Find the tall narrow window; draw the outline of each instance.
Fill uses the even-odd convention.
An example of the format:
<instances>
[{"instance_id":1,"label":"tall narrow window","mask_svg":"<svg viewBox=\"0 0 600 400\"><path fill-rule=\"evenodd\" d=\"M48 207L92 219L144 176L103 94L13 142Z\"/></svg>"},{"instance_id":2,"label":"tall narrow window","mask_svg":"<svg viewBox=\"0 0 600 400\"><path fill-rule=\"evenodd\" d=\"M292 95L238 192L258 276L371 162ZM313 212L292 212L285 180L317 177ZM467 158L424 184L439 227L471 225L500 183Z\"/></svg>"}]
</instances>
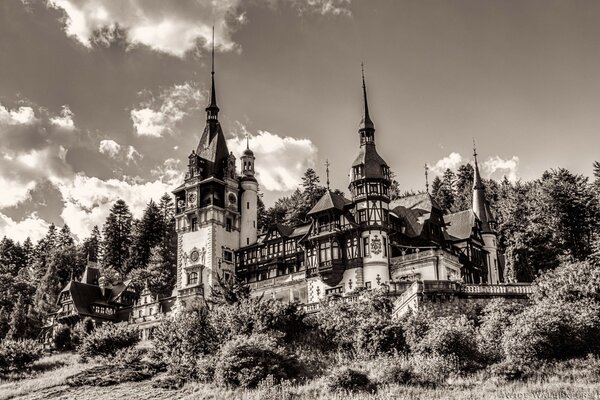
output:
<instances>
[{"instance_id":1,"label":"tall narrow window","mask_svg":"<svg viewBox=\"0 0 600 400\"><path fill-rule=\"evenodd\" d=\"M364 239L363 237L363 248L364 252L363 253L365 257L369 257L370 255L369 237L365 237Z\"/></svg>"},{"instance_id":2,"label":"tall narrow window","mask_svg":"<svg viewBox=\"0 0 600 400\"><path fill-rule=\"evenodd\" d=\"M191 225L191 230L193 231L197 231L198 226L197 222L197 218L192 218Z\"/></svg>"},{"instance_id":3,"label":"tall narrow window","mask_svg":"<svg viewBox=\"0 0 600 400\"><path fill-rule=\"evenodd\" d=\"M233 222L231 218L227 218L226 221L226 231L231 232L232 228L232 226Z\"/></svg>"}]
</instances>

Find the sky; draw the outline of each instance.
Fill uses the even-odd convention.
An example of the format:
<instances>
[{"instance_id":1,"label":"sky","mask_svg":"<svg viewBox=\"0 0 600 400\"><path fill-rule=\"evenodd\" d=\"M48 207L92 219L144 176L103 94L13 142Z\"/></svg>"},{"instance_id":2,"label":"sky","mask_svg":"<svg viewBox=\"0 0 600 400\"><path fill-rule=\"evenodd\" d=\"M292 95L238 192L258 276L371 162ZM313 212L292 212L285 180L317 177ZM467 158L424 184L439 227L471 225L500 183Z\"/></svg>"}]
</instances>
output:
<instances>
[{"instance_id":1,"label":"sky","mask_svg":"<svg viewBox=\"0 0 600 400\"><path fill-rule=\"evenodd\" d=\"M4 0L0 4L0 235L19 240L41 238L50 224L68 225L80 241L97 225L101 227L112 203L122 197L139 218L147 203L180 184L189 153L195 149L204 126L210 75L211 29L215 27L215 74L220 117L231 152L239 156L245 147L246 135L255 154L258 178L267 206L296 188L306 167L314 168L325 182L325 160L331 162L331 186L347 191L349 168L360 146L357 131L362 112L361 65L364 61L371 118L375 122L378 151L396 174L402 190L423 190L425 163L435 175L470 161L474 138L484 178L537 179L546 169L564 167L590 177L594 160L599 160L600 92L600 2L540 0L505 1L453 0L120 0Z\"/></svg>"}]
</instances>

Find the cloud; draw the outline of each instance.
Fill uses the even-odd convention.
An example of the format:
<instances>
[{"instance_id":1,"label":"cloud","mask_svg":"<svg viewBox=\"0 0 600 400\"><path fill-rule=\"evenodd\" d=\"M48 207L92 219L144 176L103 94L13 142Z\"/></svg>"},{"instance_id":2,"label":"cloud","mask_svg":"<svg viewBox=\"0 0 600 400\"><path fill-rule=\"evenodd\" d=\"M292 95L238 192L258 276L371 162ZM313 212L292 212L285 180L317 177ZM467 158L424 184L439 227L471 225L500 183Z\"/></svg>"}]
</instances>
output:
<instances>
[{"instance_id":1,"label":"cloud","mask_svg":"<svg viewBox=\"0 0 600 400\"><path fill-rule=\"evenodd\" d=\"M0 104L0 124L7 125L25 125L33 123L36 120L34 110L30 107L26 107L22 106L15 110L10 110Z\"/></svg>"},{"instance_id":2,"label":"cloud","mask_svg":"<svg viewBox=\"0 0 600 400\"><path fill-rule=\"evenodd\" d=\"M181 57L187 52L201 45L208 49L212 40L212 25L215 25L215 44L221 51L229 51L236 47L230 36L244 13L238 10L241 0L179 0L175 3L158 0L47 0L48 6L64 11L64 31L86 47L91 47L98 32L112 32L122 30L128 43L133 46L143 45L157 51Z\"/></svg>"},{"instance_id":3,"label":"cloud","mask_svg":"<svg viewBox=\"0 0 600 400\"><path fill-rule=\"evenodd\" d=\"M109 139L104 139L106 140L101 140L99 145L99 149L98 149L100 153L105 154L111 157L112 158L117 158L118 155L121 149L121 145L116 142L116 141Z\"/></svg>"},{"instance_id":4,"label":"cloud","mask_svg":"<svg viewBox=\"0 0 600 400\"><path fill-rule=\"evenodd\" d=\"M75 129L73 118L73 114L68 105L63 105L60 116L57 116L50 118L50 123L56 126L67 130L71 130Z\"/></svg>"},{"instance_id":5,"label":"cloud","mask_svg":"<svg viewBox=\"0 0 600 400\"><path fill-rule=\"evenodd\" d=\"M294 0L293 3L297 10L301 13L317 13L323 15L339 15L348 17L352 15L348 7L351 3L351 0Z\"/></svg>"},{"instance_id":6,"label":"cloud","mask_svg":"<svg viewBox=\"0 0 600 400\"><path fill-rule=\"evenodd\" d=\"M291 137L284 137L265 131L259 131L254 135L249 135L249 144L256 158L255 165L258 180L262 191L271 191L282 192L294 190L301 182L301 178L307 168L314 167L317 155L317 147L308 139L299 139ZM246 147L246 139L243 134L227 140L228 148L239 158ZM243 125L241 130L245 131Z\"/></svg>"},{"instance_id":7,"label":"cloud","mask_svg":"<svg viewBox=\"0 0 600 400\"><path fill-rule=\"evenodd\" d=\"M434 165L430 166L430 170L435 174L440 176L444 173L446 169L456 170L459 166L465 162L464 158L458 153L454 152L445 157L437 161Z\"/></svg>"},{"instance_id":8,"label":"cloud","mask_svg":"<svg viewBox=\"0 0 600 400\"><path fill-rule=\"evenodd\" d=\"M74 178L57 186L63 197L64 205L61 216L64 221L80 239L89 236L93 226L97 225L101 228L113 204L119 199L123 199L128 205L134 217L140 218L148 202L153 198L156 202L165 192L169 194L173 186L171 182L159 179L145 182L132 178L103 180L95 177L90 177L78 173Z\"/></svg>"},{"instance_id":9,"label":"cloud","mask_svg":"<svg viewBox=\"0 0 600 400\"><path fill-rule=\"evenodd\" d=\"M241 0L179 0L175 2L155 0L47 0L48 6L64 11L64 29L67 35L89 48L98 43L106 45L114 41L123 39L132 47L143 45L156 51L182 57L188 52L200 46L208 49L212 42L212 25L215 25L215 46L222 51L230 51L240 47L232 40L232 33L247 20L244 8L248 3ZM308 14L351 16L349 6L352 0L263 0L252 4L276 6L282 5L294 8L299 15Z\"/></svg>"},{"instance_id":10,"label":"cloud","mask_svg":"<svg viewBox=\"0 0 600 400\"><path fill-rule=\"evenodd\" d=\"M160 95L158 99L152 99L141 104L143 108L133 109L130 114L136 134L140 136L160 137L168 133L173 133L176 125L180 121L193 110L201 108L204 98L197 87L187 82L180 85L176 85L163 91ZM148 97L149 93L142 93Z\"/></svg>"},{"instance_id":11,"label":"cloud","mask_svg":"<svg viewBox=\"0 0 600 400\"><path fill-rule=\"evenodd\" d=\"M509 159L503 159L497 155L490 158L484 162L483 167L485 172L490 179L493 178L497 179L502 178L506 176L509 181L514 182L518 180L518 173L519 157L515 156Z\"/></svg>"},{"instance_id":12,"label":"cloud","mask_svg":"<svg viewBox=\"0 0 600 400\"><path fill-rule=\"evenodd\" d=\"M34 243L46 235L49 225L46 221L38 217L37 213L33 213L20 221L16 221L9 217L1 213L0 214L0 236L6 236L18 241L23 242L28 236Z\"/></svg>"}]
</instances>

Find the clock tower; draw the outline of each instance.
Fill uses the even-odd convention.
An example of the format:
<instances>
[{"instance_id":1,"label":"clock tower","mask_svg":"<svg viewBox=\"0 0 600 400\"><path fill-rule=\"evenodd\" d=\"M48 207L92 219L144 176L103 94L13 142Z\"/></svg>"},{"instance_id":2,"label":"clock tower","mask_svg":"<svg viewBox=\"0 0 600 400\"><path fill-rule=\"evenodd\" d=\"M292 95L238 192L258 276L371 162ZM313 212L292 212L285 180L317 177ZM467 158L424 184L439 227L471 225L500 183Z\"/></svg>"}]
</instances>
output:
<instances>
[{"instance_id":1,"label":"clock tower","mask_svg":"<svg viewBox=\"0 0 600 400\"><path fill-rule=\"evenodd\" d=\"M236 171L236 159L228 149L221 125L218 119L219 108L217 104L214 71L214 45L213 43L210 104L206 107L206 124L197 147L188 157L188 167L183 184L173 191L176 201L175 214L178 236L177 259L177 279L176 286L178 299L183 303L194 298L211 297L211 288L217 285L217 278L227 279L234 274L234 251L238 249L240 244L241 215L240 202L240 181Z\"/></svg>"}]
</instances>

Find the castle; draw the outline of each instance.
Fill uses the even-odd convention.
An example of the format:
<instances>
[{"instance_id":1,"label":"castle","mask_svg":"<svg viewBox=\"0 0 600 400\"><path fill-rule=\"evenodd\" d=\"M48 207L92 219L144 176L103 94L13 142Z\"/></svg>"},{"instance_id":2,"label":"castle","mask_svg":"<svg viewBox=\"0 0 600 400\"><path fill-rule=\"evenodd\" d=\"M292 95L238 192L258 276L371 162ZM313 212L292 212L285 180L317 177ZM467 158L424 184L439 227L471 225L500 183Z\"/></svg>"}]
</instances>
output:
<instances>
[{"instance_id":1,"label":"castle","mask_svg":"<svg viewBox=\"0 0 600 400\"><path fill-rule=\"evenodd\" d=\"M173 190L177 235L177 272L176 287L171 297L160 299L146 290L133 301L127 282L109 286L91 278L93 267L86 269L86 283L70 283L59 299L60 310L54 315L52 324L69 318L87 315L99 321L129 320L139 325L143 337L149 337L153 326L165 315L193 301L209 298L219 279L230 279L235 275L250 286L252 295L304 303L308 311L314 311L326 299L355 299L363 290L380 289L397 298L395 314L401 314L429 303L489 297L527 298L528 286L503 284L504 257L499 248L494 219L487 203L475 153L472 209L446 215L428 192L390 200L391 173L388 164L377 151L375 123L370 119L364 72L362 79L363 108L357 136L357 155L350 167L349 198L329 188L308 213L306 222L296 226L274 225L259 233L258 228L258 182L255 175L255 156L248 146L242 155L239 168L234 155L229 151L219 119L213 63L209 104L206 108L206 124L197 147L189 156L184 182Z\"/></svg>"}]
</instances>

